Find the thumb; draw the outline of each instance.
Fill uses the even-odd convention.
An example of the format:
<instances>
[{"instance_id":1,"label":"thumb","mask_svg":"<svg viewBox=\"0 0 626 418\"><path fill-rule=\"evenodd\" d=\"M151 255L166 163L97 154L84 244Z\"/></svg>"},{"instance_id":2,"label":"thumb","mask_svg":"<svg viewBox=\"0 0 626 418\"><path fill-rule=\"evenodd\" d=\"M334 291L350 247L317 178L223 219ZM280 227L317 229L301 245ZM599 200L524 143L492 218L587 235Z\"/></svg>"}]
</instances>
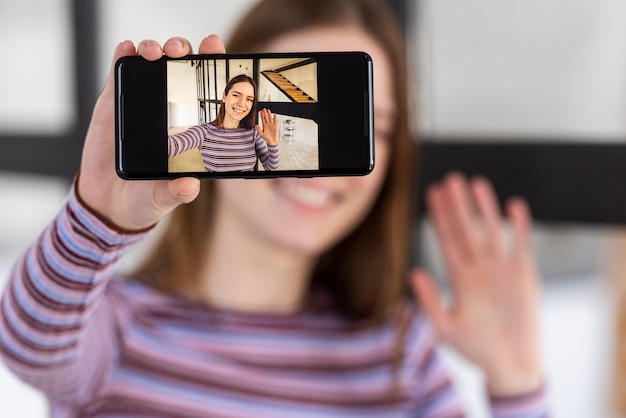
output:
<instances>
[{"instance_id":1,"label":"thumb","mask_svg":"<svg viewBox=\"0 0 626 418\"><path fill-rule=\"evenodd\" d=\"M190 177L186 177L164 182L158 182L156 187L154 196L156 205L167 213L179 205L192 202L198 195L200 190L200 181L196 178Z\"/></svg>"},{"instance_id":2,"label":"thumb","mask_svg":"<svg viewBox=\"0 0 626 418\"><path fill-rule=\"evenodd\" d=\"M421 269L415 269L411 274L411 286L416 297L420 302L422 307L433 323L437 331L440 336L445 335L444 330L447 319L447 313L443 305L441 296L431 275Z\"/></svg>"}]
</instances>

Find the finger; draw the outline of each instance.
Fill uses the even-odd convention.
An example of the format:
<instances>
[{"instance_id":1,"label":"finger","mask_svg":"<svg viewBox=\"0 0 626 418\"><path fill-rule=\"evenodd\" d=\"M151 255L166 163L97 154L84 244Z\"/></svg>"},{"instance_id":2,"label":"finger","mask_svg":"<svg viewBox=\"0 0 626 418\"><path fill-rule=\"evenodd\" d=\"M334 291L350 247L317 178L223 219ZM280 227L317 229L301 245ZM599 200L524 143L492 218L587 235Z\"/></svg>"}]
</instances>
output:
<instances>
[{"instance_id":1,"label":"finger","mask_svg":"<svg viewBox=\"0 0 626 418\"><path fill-rule=\"evenodd\" d=\"M113 117L114 106L110 100L113 100L114 94L115 67L118 60L122 58L122 57L136 55L137 51L132 41L126 40L117 45L114 51L110 72L107 81L94 109L93 115L103 114L104 115L103 119L93 118L91 124L95 124L99 121L105 120L105 124L109 124L108 116ZM102 109L106 112L101 113Z\"/></svg>"},{"instance_id":2,"label":"finger","mask_svg":"<svg viewBox=\"0 0 626 418\"><path fill-rule=\"evenodd\" d=\"M191 54L193 49L190 43L186 39L179 37L173 37L166 42L163 47L163 51L166 55L170 57L177 58L182 57L186 55Z\"/></svg>"},{"instance_id":3,"label":"finger","mask_svg":"<svg viewBox=\"0 0 626 418\"><path fill-rule=\"evenodd\" d=\"M502 219L498 202L493 188L490 182L485 177L477 177L471 183L471 190L478 210L483 222L485 237L485 243L497 253L502 255L503 251Z\"/></svg>"},{"instance_id":4,"label":"finger","mask_svg":"<svg viewBox=\"0 0 626 418\"><path fill-rule=\"evenodd\" d=\"M419 269L412 272L411 279L412 288L416 297L420 302L422 307L433 323L440 337L445 338L446 333L447 313L443 305L439 290L437 288L431 276L423 270Z\"/></svg>"},{"instance_id":5,"label":"finger","mask_svg":"<svg viewBox=\"0 0 626 418\"><path fill-rule=\"evenodd\" d=\"M208 37L204 38L201 42L199 49L199 53L204 54L220 54L225 53L225 47L223 41L216 35L209 35Z\"/></svg>"},{"instance_id":6,"label":"finger","mask_svg":"<svg viewBox=\"0 0 626 418\"><path fill-rule=\"evenodd\" d=\"M136 49L132 41L127 40L122 42L117 45L114 51L110 72L105 86L105 90L113 89L113 77L115 66L118 60L123 57L126 56L136 55Z\"/></svg>"},{"instance_id":7,"label":"finger","mask_svg":"<svg viewBox=\"0 0 626 418\"><path fill-rule=\"evenodd\" d=\"M267 109L263 109L262 114L262 118L264 125L269 125L271 122L272 124L272 116L271 111L270 111Z\"/></svg>"},{"instance_id":8,"label":"finger","mask_svg":"<svg viewBox=\"0 0 626 418\"><path fill-rule=\"evenodd\" d=\"M190 177L186 177L168 181L158 182L155 188L154 197L156 205L163 210L164 213L167 213L176 207L181 204L189 203L195 199L199 193L200 189L200 183L198 179Z\"/></svg>"},{"instance_id":9,"label":"finger","mask_svg":"<svg viewBox=\"0 0 626 418\"><path fill-rule=\"evenodd\" d=\"M455 243L461 255L470 258L475 258L480 252L481 245L477 228L475 212L475 208L469 190L469 184L463 175L457 172L453 172L446 176L444 180L443 195L444 207L448 217L455 230L456 238Z\"/></svg>"},{"instance_id":10,"label":"finger","mask_svg":"<svg viewBox=\"0 0 626 418\"><path fill-rule=\"evenodd\" d=\"M456 230L447 213L444 203L442 187L438 184L433 184L428 189L426 193L426 201L428 209L437 237L442 254L445 261L448 272L451 276L455 276L456 272L461 268L463 264L457 249L457 239Z\"/></svg>"},{"instance_id":11,"label":"finger","mask_svg":"<svg viewBox=\"0 0 626 418\"><path fill-rule=\"evenodd\" d=\"M145 40L140 42L137 48L137 53L146 59L152 61L159 59L163 56L163 51L159 43L155 41L151 40Z\"/></svg>"},{"instance_id":12,"label":"finger","mask_svg":"<svg viewBox=\"0 0 626 418\"><path fill-rule=\"evenodd\" d=\"M529 207L525 200L521 198L512 198L507 203L506 210L512 226L514 234L514 251L523 261L532 260L532 247L531 238L532 226L531 215Z\"/></svg>"},{"instance_id":13,"label":"finger","mask_svg":"<svg viewBox=\"0 0 626 418\"><path fill-rule=\"evenodd\" d=\"M136 55L136 49L132 41L127 40L118 44L114 52L111 69L113 71L116 62L122 57L127 56Z\"/></svg>"}]
</instances>

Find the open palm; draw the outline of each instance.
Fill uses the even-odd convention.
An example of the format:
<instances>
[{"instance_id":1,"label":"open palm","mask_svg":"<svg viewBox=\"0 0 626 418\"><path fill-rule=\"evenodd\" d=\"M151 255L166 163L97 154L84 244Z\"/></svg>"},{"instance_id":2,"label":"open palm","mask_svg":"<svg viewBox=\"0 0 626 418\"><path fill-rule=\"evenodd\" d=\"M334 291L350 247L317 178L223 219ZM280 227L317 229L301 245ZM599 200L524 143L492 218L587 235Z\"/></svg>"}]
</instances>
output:
<instances>
[{"instance_id":1,"label":"open palm","mask_svg":"<svg viewBox=\"0 0 626 418\"><path fill-rule=\"evenodd\" d=\"M257 130L261 136L266 142L270 146L277 146L279 142L278 124L276 114L274 114L268 109L263 109L260 111L260 115L262 126L257 125Z\"/></svg>"},{"instance_id":2,"label":"open palm","mask_svg":"<svg viewBox=\"0 0 626 418\"><path fill-rule=\"evenodd\" d=\"M529 211L524 201L516 198L507 203L507 213L512 235L507 235L494 192L486 179L479 178L468 181L460 174L454 173L447 176L442 183L432 186L427 193L427 202L446 265L453 301L450 306L445 306L431 277L424 270L415 270L412 280L414 289L435 326L440 339L454 348L484 370L489 387L495 392L506 394L522 393L538 388L542 382L539 344L539 330L537 309L539 284L530 241L531 220Z\"/></svg>"}]
</instances>

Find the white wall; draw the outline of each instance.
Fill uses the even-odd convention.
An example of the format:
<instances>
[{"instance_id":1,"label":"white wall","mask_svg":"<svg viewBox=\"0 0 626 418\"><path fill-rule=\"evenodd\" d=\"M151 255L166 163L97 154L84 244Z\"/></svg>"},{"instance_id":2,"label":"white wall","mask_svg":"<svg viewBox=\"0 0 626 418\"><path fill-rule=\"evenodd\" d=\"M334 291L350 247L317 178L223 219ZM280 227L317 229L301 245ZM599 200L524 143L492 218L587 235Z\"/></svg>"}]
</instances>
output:
<instances>
[{"instance_id":1,"label":"white wall","mask_svg":"<svg viewBox=\"0 0 626 418\"><path fill-rule=\"evenodd\" d=\"M529 0L512 2L495 0L420 0L417 31L420 37L416 44L420 59L420 90L421 111L420 124L424 131L443 135L472 134L483 139L500 134L521 136L589 138L607 141L623 141L626 136L626 11L626 2L619 0Z\"/></svg>"},{"instance_id":2,"label":"white wall","mask_svg":"<svg viewBox=\"0 0 626 418\"><path fill-rule=\"evenodd\" d=\"M0 4L0 48L3 58L0 67L0 126L6 131L20 132L25 126L32 133L62 133L74 123L75 117L73 110L74 81L72 54L70 47L71 38L68 0L2 0Z\"/></svg>"},{"instance_id":3,"label":"white wall","mask_svg":"<svg viewBox=\"0 0 626 418\"><path fill-rule=\"evenodd\" d=\"M181 61L172 61L168 62L167 72L168 78L167 92L168 108L168 128L189 126L198 124L198 108L196 74L196 68L191 66L191 61L187 60Z\"/></svg>"},{"instance_id":4,"label":"white wall","mask_svg":"<svg viewBox=\"0 0 626 418\"><path fill-rule=\"evenodd\" d=\"M218 34L226 41L230 33L231 27L256 0L231 0L227 1L203 0L178 0L174 2L167 0L135 0L131 2L122 0L98 0L100 14L102 18L100 26L100 65L101 70L100 78L103 83L107 76L111 57L116 44L121 41L129 39L137 43L144 39L153 39L163 43L172 36L180 36L188 38L196 50L201 40L211 34Z\"/></svg>"}]
</instances>

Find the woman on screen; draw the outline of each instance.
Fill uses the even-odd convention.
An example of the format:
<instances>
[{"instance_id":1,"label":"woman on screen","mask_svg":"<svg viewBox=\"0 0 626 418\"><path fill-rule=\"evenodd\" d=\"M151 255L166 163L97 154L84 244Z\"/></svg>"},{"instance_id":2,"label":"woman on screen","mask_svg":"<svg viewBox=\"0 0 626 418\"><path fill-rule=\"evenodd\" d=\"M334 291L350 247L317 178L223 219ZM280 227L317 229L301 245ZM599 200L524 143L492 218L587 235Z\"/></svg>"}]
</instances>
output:
<instances>
[{"instance_id":1,"label":"woman on screen","mask_svg":"<svg viewBox=\"0 0 626 418\"><path fill-rule=\"evenodd\" d=\"M268 109L261 109L260 114L262 126L256 124L257 89L254 80L246 75L242 74L232 78L226 85L217 118L210 123L193 126L185 131L168 137L168 159L193 149L200 150L205 170L211 172L252 171L255 167L258 159L268 172L279 169L278 126L276 116Z\"/></svg>"}]
</instances>

